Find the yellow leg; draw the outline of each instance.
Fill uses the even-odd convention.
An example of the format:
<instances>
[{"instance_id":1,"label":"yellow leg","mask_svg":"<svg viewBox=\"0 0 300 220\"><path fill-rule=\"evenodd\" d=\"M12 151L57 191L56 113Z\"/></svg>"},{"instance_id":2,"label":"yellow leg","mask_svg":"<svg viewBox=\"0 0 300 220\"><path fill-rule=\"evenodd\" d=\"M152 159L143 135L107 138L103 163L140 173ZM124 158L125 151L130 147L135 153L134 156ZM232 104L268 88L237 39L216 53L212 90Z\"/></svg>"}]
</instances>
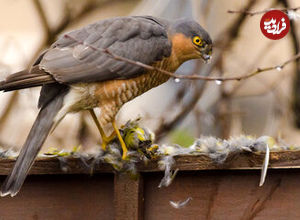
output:
<instances>
[{"instance_id":1,"label":"yellow leg","mask_svg":"<svg viewBox=\"0 0 300 220\"><path fill-rule=\"evenodd\" d=\"M125 160L127 156L127 151L128 151L125 143L120 133L115 121L114 122L113 120L112 125L117 136L120 142L123 152L122 159Z\"/></svg>"},{"instance_id":2,"label":"yellow leg","mask_svg":"<svg viewBox=\"0 0 300 220\"><path fill-rule=\"evenodd\" d=\"M102 149L105 150L106 150L106 147L109 142L115 137L115 132L112 132L112 134L108 136L106 136L106 135L98 120L96 115L93 109L90 109L89 111L99 131L102 139Z\"/></svg>"}]
</instances>

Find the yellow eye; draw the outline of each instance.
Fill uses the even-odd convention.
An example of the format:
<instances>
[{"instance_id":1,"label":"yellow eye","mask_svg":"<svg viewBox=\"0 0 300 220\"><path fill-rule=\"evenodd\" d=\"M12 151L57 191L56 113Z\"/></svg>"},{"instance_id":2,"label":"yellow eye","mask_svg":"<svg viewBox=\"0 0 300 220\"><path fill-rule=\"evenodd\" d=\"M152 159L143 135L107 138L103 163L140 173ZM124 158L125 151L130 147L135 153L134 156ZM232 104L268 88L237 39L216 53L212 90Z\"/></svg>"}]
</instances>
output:
<instances>
[{"instance_id":1,"label":"yellow eye","mask_svg":"<svg viewBox=\"0 0 300 220\"><path fill-rule=\"evenodd\" d=\"M203 43L202 42L201 38L199 36L195 36L194 38L193 36L193 43L198 46L202 46Z\"/></svg>"}]
</instances>

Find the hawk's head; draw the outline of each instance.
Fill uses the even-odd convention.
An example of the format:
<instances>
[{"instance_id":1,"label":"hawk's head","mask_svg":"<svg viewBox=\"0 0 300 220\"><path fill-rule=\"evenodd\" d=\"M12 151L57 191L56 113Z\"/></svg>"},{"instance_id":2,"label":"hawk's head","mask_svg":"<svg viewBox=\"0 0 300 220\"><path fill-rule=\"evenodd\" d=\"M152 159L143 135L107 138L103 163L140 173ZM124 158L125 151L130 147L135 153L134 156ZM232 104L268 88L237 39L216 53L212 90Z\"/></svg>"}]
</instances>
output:
<instances>
[{"instance_id":1,"label":"hawk's head","mask_svg":"<svg viewBox=\"0 0 300 220\"><path fill-rule=\"evenodd\" d=\"M206 61L211 58L212 50L212 41L209 35L196 21L189 19L183 18L185 19L179 19L174 21L174 23L170 26L169 33L170 33L173 45L173 48L182 60L185 61L189 59L196 59L201 58Z\"/></svg>"}]
</instances>

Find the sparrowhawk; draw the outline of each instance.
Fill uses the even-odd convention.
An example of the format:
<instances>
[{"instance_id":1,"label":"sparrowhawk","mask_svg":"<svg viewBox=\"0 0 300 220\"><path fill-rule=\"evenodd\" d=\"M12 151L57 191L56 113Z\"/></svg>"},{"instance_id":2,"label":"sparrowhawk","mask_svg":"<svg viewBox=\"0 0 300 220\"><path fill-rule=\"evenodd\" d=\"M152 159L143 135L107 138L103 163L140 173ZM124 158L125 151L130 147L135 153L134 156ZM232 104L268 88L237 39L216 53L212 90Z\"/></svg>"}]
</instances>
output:
<instances>
[{"instance_id":1,"label":"sparrowhawk","mask_svg":"<svg viewBox=\"0 0 300 220\"><path fill-rule=\"evenodd\" d=\"M67 113L89 110L102 136L102 146L104 150L106 145L114 136L118 136L123 152L123 159L126 158L127 149L115 122L115 117L122 105L127 102L153 88L167 81L171 77L156 70L149 70L122 60L118 60L96 48L109 50L112 54L168 71L173 72L184 62L191 59L209 59L212 51L212 41L209 35L195 20L187 19L167 20L149 16L130 16L126 17L117 17L99 21L61 36L51 47L41 54L29 71L25 70L11 75L0 83L0 90L7 91L42 86L38 105L40 111L23 146L12 171L2 186L1 192L2 196L8 195L15 196L20 189L33 162L50 131L62 120ZM111 122L114 129L113 135L107 136L102 127ZM100 108L100 123L93 110L96 106Z\"/></svg>"}]
</instances>

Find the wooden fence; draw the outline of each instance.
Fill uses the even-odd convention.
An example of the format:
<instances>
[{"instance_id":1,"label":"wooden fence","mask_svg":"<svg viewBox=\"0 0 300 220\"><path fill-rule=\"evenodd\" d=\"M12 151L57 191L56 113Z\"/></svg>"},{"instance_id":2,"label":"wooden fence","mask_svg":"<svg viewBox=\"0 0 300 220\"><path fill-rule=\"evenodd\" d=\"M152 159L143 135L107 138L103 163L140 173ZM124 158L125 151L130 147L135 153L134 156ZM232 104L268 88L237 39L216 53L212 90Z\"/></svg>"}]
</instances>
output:
<instances>
[{"instance_id":1,"label":"wooden fence","mask_svg":"<svg viewBox=\"0 0 300 220\"><path fill-rule=\"evenodd\" d=\"M127 219L131 220L138 219L153 219L157 220L178 219L215 219L219 220L230 219L300 219L300 152L271 152L270 167L264 187L258 187L260 175L260 168L264 155L246 153L230 157L223 165L214 164L207 156L185 156L177 157L175 167L180 169L171 186L163 188L157 188L164 173L158 169L156 162L152 162L146 166L138 163L138 169L140 173L138 180L132 180L127 175L115 173L109 165L101 164L96 167L93 175L89 175L82 165L81 161L77 159L68 159L69 172L65 174L61 169L57 158L43 158L36 161L21 191L17 196L12 198L8 197L0 198L0 219L73 219ZM2 183L13 165L14 160L0 159L0 180ZM193 198L184 207L176 209L170 205L170 201L183 201L189 197Z\"/></svg>"}]
</instances>

